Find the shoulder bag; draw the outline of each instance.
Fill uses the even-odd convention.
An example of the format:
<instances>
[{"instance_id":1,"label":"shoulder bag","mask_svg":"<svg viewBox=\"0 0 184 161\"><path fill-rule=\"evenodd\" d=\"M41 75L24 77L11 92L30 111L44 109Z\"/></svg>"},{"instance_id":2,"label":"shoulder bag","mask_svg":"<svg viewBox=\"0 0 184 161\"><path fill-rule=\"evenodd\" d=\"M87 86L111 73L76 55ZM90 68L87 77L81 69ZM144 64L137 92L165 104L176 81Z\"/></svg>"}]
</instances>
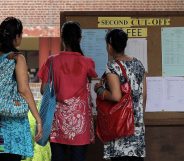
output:
<instances>
[{"instance_id":1,"label":"shoulder bag","mask_svg":"<svg viewBox=\"0 0 184 161\"><path fill-rule=\"evenodd\" d=\"M51 60L50 67L48 75L48 80L45 86L44 92L42 97L40 110L39 113L42 121L43 131L43 135L41 139L37 142L39 145L44 146L46 145L49 139L49 134L50 136L53 121L54 117L54 113L56 108L56 99L54 86L54 82L53 65L53 60Z\"/></svg>"},{"instance_id":2,"label":"shoulder bag","mask_svg":"<svg viewBox=\"0 0 184 161\"><path fill-rule=\"evenodd\" d=\"M130 136L134 134L134 121L133 106L133 102L131 92L131 87L126 74L126 71L123 66L118 60L117 63L120 67L125 78L126 78L126 82L123 84L121 84L121 88L122 96L121 100L117 103L110 101L105 100L101 100L100 97L97 96L96 102L97 106L97 123L96 132L98 137L102 142L106 142L110 141L124 137Z\"/></svg>"},{"instance_id":3,"label":"shoulder bag","mask_svg":"<svg viewBox=\"0 0 184 161\"><path fill-rule=\"evenodd\" d=\"M0 57L0 116L7 117L26 117L28 113L29 109L28 104L18 91L16 78L15 71L15 67L16 63L15 59L9 59L8 57L17 53L10 53L4 54L1 56Z\"/></svg>"}]
</instances>

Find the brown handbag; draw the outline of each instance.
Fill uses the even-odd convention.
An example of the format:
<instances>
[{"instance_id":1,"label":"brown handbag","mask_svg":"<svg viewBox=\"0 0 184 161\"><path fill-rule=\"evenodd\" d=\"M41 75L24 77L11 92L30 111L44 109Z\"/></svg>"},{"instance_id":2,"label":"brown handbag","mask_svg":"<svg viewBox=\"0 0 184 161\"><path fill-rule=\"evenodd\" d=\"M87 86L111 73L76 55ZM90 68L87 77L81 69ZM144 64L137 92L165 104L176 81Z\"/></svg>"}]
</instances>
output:
<instances>
[{"instance_id":1,"label":"brown handbag","mask_svg":"<svg viewBox=\"0 0 184 161\"><path fill-rule=\"evenodd\" d=\"M98 137L102 142L106 142L111 141L118 138L130 136L134 134L134 121L133 106L133 102L131 92L131 87L126 74L126 71L123 66L119 61L116 61L118 65L119 65L121 69L123 74L127 81L123 84L121 86L122 96L121 100L117 103L111 101L103 100L102 100L98 95L96 100L97 108L97 123L96 132Z\"/></svg>"}]
</instances>

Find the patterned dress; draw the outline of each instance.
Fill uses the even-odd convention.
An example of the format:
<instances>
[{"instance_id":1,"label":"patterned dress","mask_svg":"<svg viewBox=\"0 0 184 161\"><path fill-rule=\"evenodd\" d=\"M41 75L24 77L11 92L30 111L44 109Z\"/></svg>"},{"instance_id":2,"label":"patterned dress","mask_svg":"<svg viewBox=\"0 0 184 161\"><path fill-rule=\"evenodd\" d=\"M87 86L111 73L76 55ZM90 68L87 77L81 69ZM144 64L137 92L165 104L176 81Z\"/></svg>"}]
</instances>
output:
<instances>
[{"instance_id":1,"label":"patterned dress","mask_svg":"<svg viewBox=\"0 0 184 161\"><path fill-rule=\"evenodd\" d=\"M32 157L33 155L33 147L32 140L28 118L28 116L22 117L16 117L0 116L0 153L7 153L16 154L20 155L24 157ZM15 67L15 61L13 60L8 60L3 54L0 58L0 76L1 74L0 81L0 99L4 100L8 99L12 99L10 93L8 93L12 90L6 90L10 88L14 88L16 89L11 92L16 92L17 90L15 75L14 74L10 75L10 73L14 73ZM11 65L7 62L14 62ZM10 71L12 72L8 72L8 70Z\"/></svg>"},{"instance_id":2,"label":"patterned dress","mask_svg":"<svg viewBox=\"0 0 184 161\"><path fill-rule=\"evenodd\" d=\"M112 157L133 156L140 157L145 157L145 128L143 118L143 82L145 70L141 62L135 58L134 58L130 61L121 61L122 65L125 67L128 78L130 80L132 92L133 100L134 116L135 128L135 132L133 136L122 138L109 142L104 145L104 159L108 159ZM120 80L120 84L121 82L122 84L126 81L124 77L118 64L113 60L113 61L108 62L107 66L106 73L113 73L119 76ZM106 87L108 88L107 84Z\"/></svg>"},{"instance_id":3,"label":"patterned dress","mask_svg":"<svg viewBox=\"0 0 184 161\"><path fill-rule=\"evenodd\" d=\"M73 97L65 100L62 103L58 102L56 107L56 111L54 115L54 117L52 129L50 137L50 141L53 142L72 145L84 145L94 141L94 131L93 127L92 110L89 100L88 93L89 92L83 91L82 94Z\"/></svg>"},{"instance_id":4,"label":"patterned dress","mask_svg":"<svg viewBox=\"0 0 184 161\"><path fill-rule=\"evenodd\" d=\"M4 150L3 148L4 153L8 153L21 155L23 157L32 157L33 155L33 147L32 140L29 123L28 121L28 117L19 118L15 118L1 117L1 130L3 138L4 146Z\"/></svg>"}]
</instances>

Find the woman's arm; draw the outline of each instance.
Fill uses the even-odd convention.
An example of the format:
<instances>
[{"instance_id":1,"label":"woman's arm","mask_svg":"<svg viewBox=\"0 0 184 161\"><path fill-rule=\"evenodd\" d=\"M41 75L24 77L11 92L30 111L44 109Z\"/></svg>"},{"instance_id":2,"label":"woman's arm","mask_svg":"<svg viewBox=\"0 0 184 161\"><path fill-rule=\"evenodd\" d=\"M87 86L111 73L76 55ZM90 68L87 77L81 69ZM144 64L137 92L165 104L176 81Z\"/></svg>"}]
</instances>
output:
<instances>
[{"instance_id":1,"label":"woman's arm","mask_svg":"<svg viewBox=\"0 0 184 161\"><path fill-rule=\"evenodd\" d=\"M90 60L87 62L88 67L88 71L87 76L88 74L88 79L93 79L98 77L98 76L95 70L95 64L93 60L92 59L88 59Z\"/></svg>"},{"instance_id":2,"label":"woman's arm","mask_svg":"<svg viewBox=\"0 0 184 161\"><path fill-rule=\"evenodd\" d=\"M42 134L42 128L41 119L38 112L33 96L33 95L30 89L29 85L27 69L27 65L24 56L20 54L18 54L16 58L16 62L17 61L15 70L16 74L16 78L18 86L18 90L20 93L23 98L24 96L24 98L28 104L31 112L35 119L36 119L37 125L37 133L35 137L36 142L37 141L41 138Z\"/></svg>"},{"instance_id":3,"label":"woman's arm","mask_svg":"<svg viewBox=\"0 0 184 161\"><path fill-rule=\"evenodd\" d=\"M119 102L122 97L122 93L120 87L120 82L119 78L116 74L110 73L108 73L106 79L107 77L107 81L109 88L109 90L104 89L103 92L102 94L101 92L101 98L105 100L116 101L114 102ZM96 92L101 85L102 87L101 83L97 83L95 86L95 90Z\"/></svg>"}]
</instances>

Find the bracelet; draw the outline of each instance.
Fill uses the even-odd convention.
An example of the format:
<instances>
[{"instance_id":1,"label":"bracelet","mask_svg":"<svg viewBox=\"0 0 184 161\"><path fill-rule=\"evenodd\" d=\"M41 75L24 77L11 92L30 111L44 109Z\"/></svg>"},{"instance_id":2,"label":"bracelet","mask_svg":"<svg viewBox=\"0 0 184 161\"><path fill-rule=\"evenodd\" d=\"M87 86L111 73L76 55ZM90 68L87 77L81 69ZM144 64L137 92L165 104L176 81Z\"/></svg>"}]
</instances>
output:
<instances>
[{"instance_id":1,"label":"bracelet","mask_svg":"<svg viewBox=\"0 0 184 161\"><path fill-rule=\"evenodd\" d=\"M101 95L104 91L106 89L102 86L100 86L96 91L97 95Z\"/></svg>"}]
</instances>

